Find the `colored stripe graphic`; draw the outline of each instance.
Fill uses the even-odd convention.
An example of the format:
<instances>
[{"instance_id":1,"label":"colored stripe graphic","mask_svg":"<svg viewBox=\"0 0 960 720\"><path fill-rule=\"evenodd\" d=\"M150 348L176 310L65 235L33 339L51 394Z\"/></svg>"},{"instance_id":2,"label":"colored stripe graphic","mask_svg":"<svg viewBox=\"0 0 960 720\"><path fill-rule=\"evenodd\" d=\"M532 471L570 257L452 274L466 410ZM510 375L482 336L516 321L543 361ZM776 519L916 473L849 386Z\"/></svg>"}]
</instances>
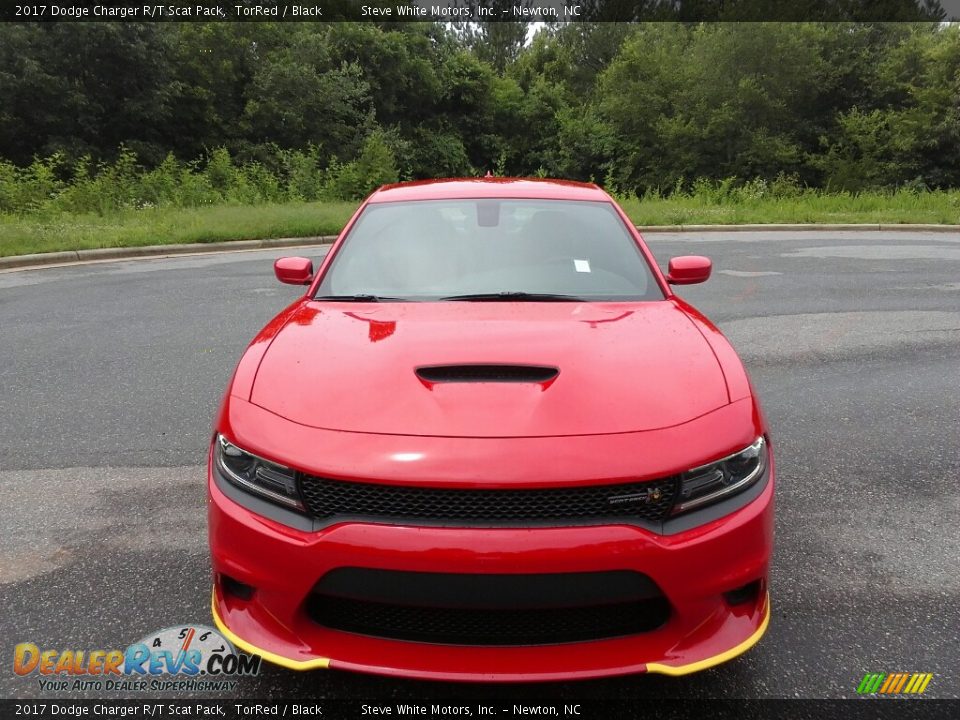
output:
<instances>
[{"instance_id":1,"label":"colored stripe graphic","mask_svg":"<svg viewBox=\"0 0 960 720\"><path fill-rule=\"evenodd\" d=\"M866 673L855 691L859 694L922 694L926 689L932 679L932 673Z\"/></svg>"},{"instance_id":2,"label":"colored stripe graphic","mask_svg":"<svg viewBox=\"0 0 960 720\"><path fill-rule=\"evenodd\" d=\"M881 687L879 691L880 694L884 694L888 692L898 676L896 673L888 674L885 681Z\"/></svg>"},{"instance_id":3,"label":"colored stripe graphic","mask_svg":"<svg viewBox=\"0 0 960 720\"><path fill-rule=\"evenodd\" d=\"M878 685L880 679L884 678L884 674L871 673L867 673L864 677L857 689L857 694L871 694L876 692L875 685Z\"/></svg>"},{"instance_id":4,"label":"colored stripe graphic","mask_svg":"<svg viewBox=\"0 0 960 720\"><path fill-rule=\"evenodd\" d=\"M919 687L915 688L914 693L923 693L932 679L932 674L926 674Z\"/></svg>"}]
</instances>

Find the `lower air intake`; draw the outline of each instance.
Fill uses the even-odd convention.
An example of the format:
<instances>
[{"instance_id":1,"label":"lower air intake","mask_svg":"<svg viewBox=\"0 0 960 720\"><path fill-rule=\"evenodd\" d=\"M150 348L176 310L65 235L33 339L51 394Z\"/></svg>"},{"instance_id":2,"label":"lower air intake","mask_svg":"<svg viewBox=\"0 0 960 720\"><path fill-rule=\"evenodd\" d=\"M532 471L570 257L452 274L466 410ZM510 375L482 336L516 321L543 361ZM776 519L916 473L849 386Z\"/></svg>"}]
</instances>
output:
<instances>
[{"instance_id":1,"label":"lower air intake","mask_svg":"<svg viewBox=\"0 0 960 720\"><path fill-rule=\"evenodd\" d=\"M663 624L669 615L669 605L664 598L608 605L537 609L477 609L415 607L314 595L309 601L307 611L315 622L332 629L388 639L439 644L489 646L543 645L590 641L636 634L653 630Z\"/></svg>"},{"instance_id":2,"label":"lower air intake","mask_svg":"<svg viewBox=\"0 0 960 720\"><path fill-rule=\"evenodd\" d=\"M307 612L315 622L331 629L394 640L460 645L540 645L588 641L647 632L663 625L670 613L669 604L656 584L646 575L626 570L559 574L467 574L410 572L348 567L335 569L321 577L307 603Z\"/></svg>"}]
</instances>

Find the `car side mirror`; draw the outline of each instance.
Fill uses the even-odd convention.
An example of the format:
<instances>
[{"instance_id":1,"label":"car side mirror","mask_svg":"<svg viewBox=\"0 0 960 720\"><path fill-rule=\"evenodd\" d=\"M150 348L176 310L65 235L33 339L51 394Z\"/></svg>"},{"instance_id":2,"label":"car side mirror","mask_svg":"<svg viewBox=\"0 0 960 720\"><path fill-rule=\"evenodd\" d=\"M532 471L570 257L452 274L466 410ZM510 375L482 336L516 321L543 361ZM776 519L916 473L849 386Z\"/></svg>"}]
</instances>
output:
<instances>
[{"instance_id":1,"label":"car side mirror","mask_svg":"<svg viewBox=\"0 0 960 720\"><path fill-rule=\"evenodd\" d=\"M286 284L301 285L307 285L311 283L313 279L313 267L311 259L300 257L284 257L276 260L274 264L274 271L276 276L279 281Z\"/></svg>"},{"instance_id":2,"label":"car side mirror","mask_svg":"<svg viewBox=\"0 0 960 720\"><path fill-rule=\"evenodd\" d=\"M681 256L673 258L669 261L667 280L670 284L679 285L685 285L701 283L707 280L710 276L713 264L709 258L702 256Z\"/></svg>"}]
</instances>

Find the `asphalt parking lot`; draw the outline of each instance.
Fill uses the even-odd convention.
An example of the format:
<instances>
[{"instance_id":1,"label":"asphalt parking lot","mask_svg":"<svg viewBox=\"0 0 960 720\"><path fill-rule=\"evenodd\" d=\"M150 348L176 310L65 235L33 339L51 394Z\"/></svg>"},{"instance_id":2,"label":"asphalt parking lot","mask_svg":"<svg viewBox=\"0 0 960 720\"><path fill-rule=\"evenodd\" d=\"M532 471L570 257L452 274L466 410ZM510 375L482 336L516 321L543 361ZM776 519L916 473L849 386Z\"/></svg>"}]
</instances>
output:
<instances>
[{"instance_id":1,"label":"asphalt parking lot","mask_svg":"<svg viewBox=\"0 0 960 720\"><path fill-rule=\"evenodd\" d=\"M538 686L453 686L320 671L300 674L271 666L237 686L240 697L479 698L501 696L541 698L851 697L866 672L933 672L926 697L960 698L960 233L824 232L652 234L647 238L663 267L671 255L702 253L714 260L714 277L707 284L680 291L728 334L748 366L773 430L779 474L777 535L771 585L773 613L769 631L757 647L739 659L713 670L681 678L650 676ZM258 329L300 292L273 280L272 259L283 254L322 255L322 247L120 262L0 273L0 639L0 697L41 697L36 677L16 678L10 664L14 643L30 641L46 648L122 648L154 630L184 623L210 624L203 467L212 415L240 353Z\"/></svg>"}]
</instances>

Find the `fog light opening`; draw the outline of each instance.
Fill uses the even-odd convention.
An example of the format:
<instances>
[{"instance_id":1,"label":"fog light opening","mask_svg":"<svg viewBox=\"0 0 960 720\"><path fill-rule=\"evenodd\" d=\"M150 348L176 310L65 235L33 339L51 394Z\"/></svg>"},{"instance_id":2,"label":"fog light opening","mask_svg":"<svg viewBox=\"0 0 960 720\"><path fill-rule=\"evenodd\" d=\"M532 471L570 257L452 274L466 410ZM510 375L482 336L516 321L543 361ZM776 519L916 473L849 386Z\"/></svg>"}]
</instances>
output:
<instances>
[{"instance_id":1,"label":"fog light opening","mask_svg":"<svg viewBox=\"0 0 960 720\"><path fill-rule=\"evenodd\" d=\"M762 581L758 579L744 585L724 593L724 598L729 605L739 605L749 603L755 603L759 597L762 585Z\"/></svg>"},{"instance_id":2,"label":"fog light opening","mask_svg":"<svg viewBox=\"0 0 960 720\"><path fill-rule=\"evenodd\" d=\"M227 594L238 599L244 600L248 600L252 598L255 590L253 586L241 582L225 574L220 574L220 580L221 588Z\"/></svg>"}]
</instances>

